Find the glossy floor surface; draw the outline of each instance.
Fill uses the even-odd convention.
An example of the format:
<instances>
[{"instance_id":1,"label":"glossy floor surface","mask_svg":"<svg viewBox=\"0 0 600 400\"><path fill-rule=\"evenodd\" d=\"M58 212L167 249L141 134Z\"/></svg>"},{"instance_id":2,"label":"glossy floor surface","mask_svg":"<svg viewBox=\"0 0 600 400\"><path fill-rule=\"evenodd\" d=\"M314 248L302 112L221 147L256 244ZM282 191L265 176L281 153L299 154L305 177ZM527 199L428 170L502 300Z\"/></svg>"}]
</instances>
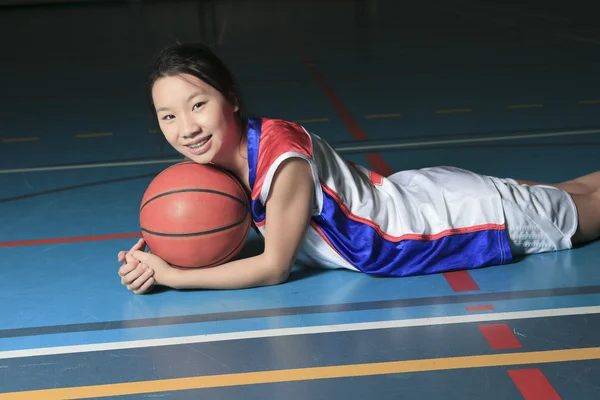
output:
<instances>
[{"instance_id":1,"label":"glossy floor surface","mask_svg":"<svg viewBox=\"0 0 600 400\"><path fill-rule=\"evenodd\" d=\"M210 42L236 73L251 113L296 121L331 142L347 159L382 172L449 164L489 175L555 182L600 170L600 34L592 12L570 1L568 7L540 1L516 2L356 0L352 1L132 1L0 8L0 34L3 44L0 84L0 399L124 398L227 399L538 399L600 399L600 242L569 251L531 256L507 265L464 272L396 279L377 278L346 271L294 270L290 281L279 286L233 291L160 291L144 296L131 295L118 281L116 253L131 246L139 235L138 207L143 191L154 175L180 158L164 141L146 104L144 64L158 47L176 40ZM252 235L247 246L261 245Z\"/></svg>"}]
</instances>

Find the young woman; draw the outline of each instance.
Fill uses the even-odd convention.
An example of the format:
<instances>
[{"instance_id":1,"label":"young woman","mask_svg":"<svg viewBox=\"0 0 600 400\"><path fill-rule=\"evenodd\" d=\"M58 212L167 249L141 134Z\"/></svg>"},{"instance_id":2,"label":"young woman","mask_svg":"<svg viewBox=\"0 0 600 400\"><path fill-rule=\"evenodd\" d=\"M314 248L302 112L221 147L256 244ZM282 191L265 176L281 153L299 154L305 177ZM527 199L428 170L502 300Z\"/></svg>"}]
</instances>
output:
<instances>
[{"instance_id":1,"label":"young woman","mask_svg":"<svg viewBox=\"0 0 600 400\"><path fill-rule=\"evenodd\" d=\"M176 288L230 289L279 284L286 280L292 266L296 263L326 268L344 268L380 276L397 277L483 267L508 263L517 255L569 249L575 244L596 239L600 234L600 171L574 180L553 185L484 176L453 167L439 167L398 172L385 178L363 167L344 161L325 141L296 124L279 120L246 117L239 90L230 71L208 48L200 45L172 45L158 52L153 60L149 83L149 96L164 136L179 153L198 163L213 163L232 171L251 194L253 220L266 241L262 254L233 261L213 268L182 271L171 267L156 255L144 251L145 243L141 239L128 251L119 251L118 260L125 263L118 269L122 284L136 294L145 293L155 284Z\"/></svg>"}]
</instances>

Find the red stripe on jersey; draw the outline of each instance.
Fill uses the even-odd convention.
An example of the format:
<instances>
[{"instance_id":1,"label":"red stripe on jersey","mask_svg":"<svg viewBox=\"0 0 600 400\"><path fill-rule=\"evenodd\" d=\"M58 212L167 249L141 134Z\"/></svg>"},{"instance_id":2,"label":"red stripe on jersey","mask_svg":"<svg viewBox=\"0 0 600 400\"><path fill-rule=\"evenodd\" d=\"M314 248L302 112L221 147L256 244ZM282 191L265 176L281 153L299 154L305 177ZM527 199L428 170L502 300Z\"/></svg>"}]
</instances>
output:
<instances>
[{"instance_id":1,"label":"red stripe on jersey","mask_svg":"<svg viewBox=\"0 0 600 400\"><path fill-rule=\"evenodd\" d=\"M394 242L399 242L403 240L433 241L447 236L477 232L487 230L501 230L505 229L505 224L484 224L460 228L453 228L445 230L435 234L404 234L400 236L394 236L384 232L378 224L371 220L352 214L346 205L335 191L329 187L321 180L321 186L325 192L333 198L340 208L349 219L371 226L384 239Z\"/></svg>"},{"instance_id":2,"label":"red stripe on jersey","mask_svg":"<svg viewBox=\"0 0 600 400\"><path fill-rule=\"evenodd\" d=\"M309 135L300 125L290 122L273 119L263 118L260 136L258 156L256 171L256 178L252 192L252 198L256 200L260 195L266 176L274 162L283 154L292 152L301 154L312 159L312 143Z\"/></svg>"}]
</instances>

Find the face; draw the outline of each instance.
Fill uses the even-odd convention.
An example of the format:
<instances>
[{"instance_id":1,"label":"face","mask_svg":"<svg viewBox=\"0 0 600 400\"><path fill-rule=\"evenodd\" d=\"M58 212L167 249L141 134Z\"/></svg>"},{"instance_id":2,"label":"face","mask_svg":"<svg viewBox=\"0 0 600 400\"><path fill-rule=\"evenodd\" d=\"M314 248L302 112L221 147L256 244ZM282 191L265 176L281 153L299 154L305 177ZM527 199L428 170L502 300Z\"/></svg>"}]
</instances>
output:
<instances>
[{"instance_id":1,"label":"face","mask_svg":"<svg viewBox=\"0 0 600 400\"><path fill-rule=\"evenodd\" d=\"M189 75L165 76L156 81L152 89L152 96L155 106L160 127L166 139L178 152L198 163L204 164L211 162L218 164L228 164L238 151L240 136L240 126L235 114L239 107L233 105L217 90L196 77Z\"/></svg>"}]
</instances>

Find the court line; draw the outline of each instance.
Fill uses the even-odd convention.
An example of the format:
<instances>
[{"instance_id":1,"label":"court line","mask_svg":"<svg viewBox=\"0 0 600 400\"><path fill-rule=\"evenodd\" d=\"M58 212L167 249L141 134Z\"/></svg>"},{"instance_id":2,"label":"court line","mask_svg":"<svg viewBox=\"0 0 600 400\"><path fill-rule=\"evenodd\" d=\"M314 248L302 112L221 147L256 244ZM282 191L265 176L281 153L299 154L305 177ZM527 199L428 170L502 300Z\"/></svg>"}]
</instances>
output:
<instances>
[{"instance_id":1,"label":"court line","mask_svg":"<svg viewBox=\"0 0 600 400\"><path fill-rule=\"evenodd\" d=\"M341 153L377 149L392 149L445 144L470 143L509 140L567 136L593 134L600 133L600 129L592 129L590 130L578 130L542 133L514 135L507 135L479 138L457 139L426 141L406 143L391 143L379 145L359 145L353 146L337 147L335 150ZM183 161L185 158L176 158L160 159L137 161L131 161L85 164L81 164L57 166L10 169L0 170L0 174L31 172L39 172L65 170L127 166L149 165L156 164L168 164Z\"/></svg>"},{"instance_id":2,"label":"court line","mask_svg":"<svg viewBox=\"0 0 600 400\"><path fill-rule=\"evenodd\" d=\"M401 114L399 113L391 113L387 114L370 114L363 116L367 119L389 118L401 117Z\"/></svg>"},{"instance_id":3,"label":"court line","mask_svg":"<svg viewBox=\"0 0 600 400\"><path fill-rule=\"evenodd\" d=\"M263 384L367 376L476 368L540 364L592 360L600 359L600 347L495 354L409 360L302 368L200 376L86 386L48 389L7 393L1 394L4 400L44 399L77 399L162 392Z\"/></svg>"},{"instance_id":4,"label":"court line","mask_svg":"<svg viewBox=\"0 0 600 400\"><path fill-rule=\"evenodd\" d=\"M447 114L466 113L471 112L474 110L467 108L463 109L448 109L436 110L436 113L441 114Z\"/></svg>"},{"instance_id":5,"label":"court line","mask_svg":"<svg viewBox=\"0 0 600 400\"><path fill-rule=\"evenodd\" d=\"M561 398L544 374L539 368L532 368L528 369L513 369L506 371L522 395L524 400L561 400Z\"/></svg>"},{"instance_id":6,"label":"court line","mask_svg":"<svg viewBox=\"0 0 600 400\"><path fill-rule=\"evenodd\" d=\"M600 306L588 306L584 307L576 307L495 313L475 314L410 319L327 325L256 330L174 337L113 342L47 347L1 351L0 359L8 359L103 351L166 346L199 343L210 343L226 341L301 335L386 329L454 324L504 320L511 320L595 314L600 314Z\"/></svg>"},{"instance_id":7,"label":"court line","mask_svg":"<svg viewBox=\"0 0 600 400\"><path fill-rule=\"evenodd\" d=\"M83 164L64 165L44 167L21 168L0 170L0 174L20 173L31 172L44 172L66 170L88 169L93 168L103 168L112 167L133 166L147 165L164 164L169 164L183 161L185 157L177 157L179 158L155 159L151 160L131 161L112 162Z\"/></svg>"},{"instance_id":8,"label":"court line","mask_svg":"<svg viewBox=\"0 0 600 400\"><path fill-rule=\"evenodd\" d=\"M89 138L104 137L111 136L114 134L111 132L105 132L101 133L94 133L76 134L75 137L78 138Z\"/></svg>"},{"instance_id":9,"label":"court line","mask_svg":"<svg viewBox=\"0 0 600 400\"><path fill-rule=\"evenodd\" d=\"M379 150L388 150L392 149L413 147L446 144L471 143L509 140L520 139L528 139L548 137L573 136L580 135L595 134L600 133L600 129L594 129L590 130L581 130L533 134L510 135L479 138L459 139L453 139L433 141L416 142L406 143L394 143L378 145L366 145L341 147L336 149L339 153L354 151Z\"/></svg>"},{"instance_id":10,"label":"court line","mask_svg":"<svg viewBox=\"0 0 600 400\"><path fill-rule=\"evenodd\" d=\"M320 88L323 93L328 99L331 105L354 139L358 141L364 141L369 139L366 133L342 101L336 94L323 75L315 65L304 49L300 40L295 38L292 33L286 32L285 28L281 29L288 35L290 43L304 63L316 83ZM375 172L384 176L389 176L394 172L381 154L365 154L365 157L372 167Z\"/></svg>"},{"instance_id":11,"label":"court line","mask_svg":"<svg viewBox=\"0 0 600 400\"><path fill-rule=\"evenodd\" d=\"M542 104L519 104L517 105L511 105L506 107L509 109L523 109L538 108L542 108L545 106Z\"/></svg>"},{"instance_id":12,"label":"court line","mask_svg":"<svg viewBox=\"0 0 600 400\"><path fill-rule=\"evenodd\" d=\"M26 142L37 141L41 139L38 137L21 137L19 138L9 138L1 139L1 142L4 143L13 143Z\"/></svg>"},{"instance_id":13,"label":"court line","mask_svg":"<svg viewBox=\"0 0 600 400\"><path fill-rule=\"evenodd\" d=\"M519 340L507 324L501 323L503 324L487 324L479 325L478 328L491 348L495 350L515 349L524 347Z\"/></svg>"},{"instance_id":14,"label":"court line","mask_svg":"<svg viewBox=\"0 0 600 400\"><path fill-rule=\"evenodd\" d=\"M481 290L477 284L471 276L467 270L460 270L458 271L444 272L443 275L447 282L449 284L453 291L458 292L472 291L476 291Z\"/></svg>"},{"instance_id":15,"label":"court line","mask_svg":"<svg viewBox=\"0 0 600 400\"><path fill-rule=\"evenodd\" d=\"M118 183L154 177L157 173L149 173L145 174L137 175L97 181L88 182L80 184L60 187L51 189L28 193L10 197L6 197L0 198L0 204L22 200L29 199L52 194L62 193L79 189L99 186L114 183ZM0 242L0 247L8 247L5 242ZM27 244L29 241L25 241Z\"/></svg>"},{"instance_id":16,"label":"court line","mask_svg":"<svg viewBox=\"0 0 600 400\"><path fill-rule=\"evenodd\" d=\"M0 248L7 247L14 247L38 245L43 245L63 243L88 242L93 241L110 240L121 239L138 238L142 236L140 232L134 232L130 233L114 234L96 235L72 237L52 238L38 239L4 242L0 242Z\"/></svg>"},{"instance_id":17,"label":"court line","mask_svg":"<svg viewBox=\"0 0 600 400\"><path fill-rule=\"evenodd\" d=\"M335 150L341 153L366 151L371 150L388 150L424 146L431 146L447 144L474 143L500 141L520 139L528 139L595 134L600 133L600 129L590 129L588 130L575 130L529 134L518 134L497 136L478 138L456 139L425 141L405 143L391 143L379 145L358 145L352 146L336 147ZM169 164L184 161L183 156L178 158L158 159L138 161L109 162L105 163L80 164L57 166L40 167L9 169L0 170L0 174L22 173L29 172L42 172L64 170L71 170L93 168L100 168L130 166L161 164Z\"/></svg>"},{"instance_id":18,"label":"court line","mask_svg":"<svg viewBox=\"0 0 600 400\"><path fill-rule=\"evenodd\" d=\"M313 118L311 119L305 119L293 120L292 122L300 124L303 123L309 123L324 122L328 122L329 120L329 118Z\"/></svg>"},{"instance_id":19,"label":"court line","mask_svg":"<svg viewBox=\"0 0 600 400\"><path fill-rule=\"evenodd\" d=\"M497 301L503 301L570 296L595 295L600 294L600 285L595 286L580 286L516 291L458 294L439 296L357 302L304 306L297 306L207 313L121 320L113 320L65 324L2 329L0 331L0 339L96 331L123 330L127 329L202 323L303 315L311 315L376 310L422 307L443 305L489 303Z\"/></svg>"},{"instance_id":20,"label":"court line","mask_svg":"<svg viewBox=\"0 0 600 400\"><path fill-rule=\"evenodd\" d=\"M466 311L471 312L484 311L488 311L495 310L495 309L494 305L488 304L486 305L466 306L465 309Z\"/></svg>"}]
</instances>

